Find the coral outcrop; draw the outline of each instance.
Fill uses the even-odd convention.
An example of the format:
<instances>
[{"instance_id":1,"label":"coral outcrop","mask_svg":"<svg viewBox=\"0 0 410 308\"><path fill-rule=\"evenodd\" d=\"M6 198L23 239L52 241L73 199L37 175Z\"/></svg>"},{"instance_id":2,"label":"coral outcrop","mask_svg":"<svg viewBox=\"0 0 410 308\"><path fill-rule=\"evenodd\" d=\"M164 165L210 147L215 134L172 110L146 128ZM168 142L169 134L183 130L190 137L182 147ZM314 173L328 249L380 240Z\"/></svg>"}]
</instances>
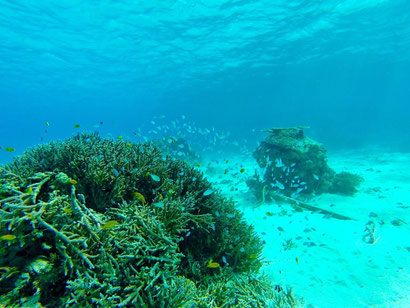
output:
<instances>
[{"instance_id":1,"label":"coral outcrop","mask_svg":"<svg viewBox=\"0 0 410 308\"><path fill-rule=\"evenodd\" d=\"M243 219L242 214L204 179L203 174L183 162L166 157L151 143L133 144L101 138L96 134L79 134L69 139L36 146L0 169L0 240L0 303L9 307L135 307L265 307L283 301L264 278L257 273L261 265L262 241Z\"/></svg>"},{"instance_id":2,"label":"coral outcrop","mask_svg":"<svg viewBox=\"0 0 410 308\"><path fill-rule=\"evenodd\" d=\"M266 130L269 134L253 153L255 159L263 171L262 178L257 174L252 178L248 180L248 185L255 193L258 197L264 190L264 196L269 197L269 192L276 192L289 197L296 198L300 196L305 197L309 197L324 193L334 193L339 194L352 195L357 191L356 187L362 181L360 176L346 172L337 173L327 165L326 149L323 145L311 139L304 134L305 127L289 127L287 128L273 128Z\"/></svg>"}]
</instances>

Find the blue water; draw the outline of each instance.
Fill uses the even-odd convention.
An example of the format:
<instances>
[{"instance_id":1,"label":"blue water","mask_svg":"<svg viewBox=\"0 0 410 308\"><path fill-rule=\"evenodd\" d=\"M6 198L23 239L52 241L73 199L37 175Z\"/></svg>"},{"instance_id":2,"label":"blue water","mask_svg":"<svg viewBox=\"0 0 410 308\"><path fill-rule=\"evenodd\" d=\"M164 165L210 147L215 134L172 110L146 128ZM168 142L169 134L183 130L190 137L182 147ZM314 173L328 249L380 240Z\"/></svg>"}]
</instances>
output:
<instances>
[{"instance_id":1,"label":"blue water","mask_svg":"<svg viewBox=\"0 0 410 308\"><path fill-rule=\"evenodd\" d=\"M114 134L125 134L150 121L153 116L163 114L171 118L184 114L200 126L232 131L232 136L254 138L253 129L300 124L311 126L310 134L331 148L356 147L374 143L408 150L410 98L408 82L410 75L410 3L404 0L332 1L153 1L1 1L0 8L0 98L2 112L0 147L16 147L16 153L43 140L67 137L74 133L73 124L80 123L83 129L92 130L92 124L102 121L117 124L108 130ZM51 124L46 135L44 124L47 120ZM8 159L11 155L2 153L1 160Z\"/></svg>"},{"instance_id":2,"label":"blue water","mask_svg":"<svg viewBox=\"0 0 410 308\"><path fill-rule=\"evenodd\" d=\"M57 1L3 0L0 5L0 164L9 161L29 147L54 140L66 138L83 131L99 131L105 138L123 136L124 140L143 141L163 136L184 137L199 152L211 154L224 160L228 153L250 154L266 135L259 130L272 127L303 125L309 126L305 133L334 152L371 148L404 153L395 160L405 166L410 144L410 0L328 0L318 1L296 0L163 0L159 1L61 0ZM392 202L407 206L406 177L402 175L390 188L403 187L403 192ZM374 172L380 172L390 158L387 153L383 161L374 153ZM376 174L368 183L367 193L371 195L382 185ZM360 172L373 172L372 162L366 166L357 163ZM371 212L373 199L367 202ZM363 227L367 217L367 211L363 216ZM389 167L392 173L402 171ZM338 169L345 170L341 162ZM381 199L386 196L372 196Z\"/></svg>"}]
</instances>

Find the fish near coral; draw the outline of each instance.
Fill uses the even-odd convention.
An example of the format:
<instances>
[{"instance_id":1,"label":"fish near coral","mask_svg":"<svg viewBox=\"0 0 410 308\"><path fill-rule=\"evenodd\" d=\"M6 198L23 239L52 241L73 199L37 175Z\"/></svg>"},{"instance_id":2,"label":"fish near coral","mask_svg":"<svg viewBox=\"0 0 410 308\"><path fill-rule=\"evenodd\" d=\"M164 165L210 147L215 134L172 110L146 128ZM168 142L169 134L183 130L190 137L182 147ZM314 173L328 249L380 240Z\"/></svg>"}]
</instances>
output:
<instances>
[{"instance_id":1,"label":"fish near coral","mask_svg":"<svg viewBox=\"0 0 410 308\"><path fill-rule=\"evenodd\" d=\"M221 265L219 263L215 262L211 259L208 263L207 266L207 268L217 268Z\"/></svg>"},{"instance_id":2,"label":"fish near coral","mask_svg":"<svg viewBox=\"0 0 410 308\"><path fill-rule=\"evenodd\" d=\"M26 190L26 193L31 194L33 193L33 188L32 187L28 187Z\"/></svg>"},{"instance_id":3,"label":"fish near coral","mask_svg":"<svg viewBox=\"0 0 410 308\"><path fill-rule=\"evenodd\" d=\"M8 234L4 235L0 237L1 239L2 240L11 241L17 238L16 237L16 236L11 234Z\"/></svg>"},{"instance_id":4,"label":"fish near coral","mask_svg":"<svg viewBox=\"0 0 410 308\"><path fill-rule=\"evenodd\" d=\"M101 228L101 230L107 230L113 228L116 224L117 226L117 221L113 220L106 222Z\"/></svg>"},{"instance_id":5,"label":"fish near coral","mask_svg":"<svg viewBox=\"0 0 410 308\"><path fill-rule=\"evenodd\" d=\"M151 177L153 181L158 182L160 181L160 177L154 174L150 174Z\"/></svg>"},{"instance_id":6,"label":"fish near coral","mask_svg":"<svg viewBox=\"0 0 410 308\"><path fill-rule=\"evenodd\" d=\"M138 192L133 192L132 195L134 199L137 199L144 203L146 203L145 197L140 193Z\"/></svg>"},{"instance_id":7,"label":"fish near coral","mask_svg":"<svg viewBox=\"0 0 410 308\"><path fill-rule=\"evenodd\" d=\"M63 211L66 215L67 213L68 215L72 213L72 210L70 208L66 207L64 209L63 207Z\"/></svg>"},{"instance_id":8,"label":"fish near coral","mask_svg":"<svg viewBox=\"0 0 410 308\"><path fill-rule=\"evenodd\" d=\"M203 196L207 196L211 195L214 191L215 190L210 189L206 189L208 190L204 191Z\"/></svg>"}]
</instances>

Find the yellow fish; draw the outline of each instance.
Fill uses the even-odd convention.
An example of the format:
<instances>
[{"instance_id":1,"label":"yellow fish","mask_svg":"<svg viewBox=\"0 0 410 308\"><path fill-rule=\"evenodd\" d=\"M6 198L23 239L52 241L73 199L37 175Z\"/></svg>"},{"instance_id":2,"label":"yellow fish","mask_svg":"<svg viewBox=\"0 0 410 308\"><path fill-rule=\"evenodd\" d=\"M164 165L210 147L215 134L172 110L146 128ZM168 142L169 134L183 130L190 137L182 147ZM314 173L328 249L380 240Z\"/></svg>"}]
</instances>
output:
<instances>
[{"instance_id":1,"label":"yellow fish","mask_svg":"<svg viewBox=\"0 0 410 308\"><path fill-rule=\"evenodd\" d=\"M160 200L163 200L163 195L160 193L158 193Z\"/></svg>"},{"instance_id":2,"label":"yellow fish","mask_svg":"<svg viewBox=\"0 0 410 308\"><path fill-rule=\"evenodd\" d=\"M244 173L245 171L245 169L243 167L241 170L240 168L240 173Z\"/></svg>"},{"instance_id":3,"label":"yellow fish","mask_svg":"<svg viewBox=\"0 0 410 308\"><path fill-rule=\"evenodd\" d=\"M215 262L214 263L212 259L208 262L207 267L210 268L218 268L220 266L219 263Z\"/></svg>"},{"instance_id":4,"label":"yellow fish","mask_svg":"<svg viewBox=\"0 0 410 308\"><path fill-rule=\"evenodd\" d=\"M28 187L26 190L26 193L31 194L33 193L33 191L32 187Z\"/></svg>"},{"instance_id":5,"label":"yellow fish","mask_svg":"<svg viewBox=\"0 0 410 308\"><path fill-rule=\"evenodd\" d=\"M132 145L129 141L128 143L127 141L126 146L131 146Z\"/></svg>"},{"instance_id":6,"label":"yellow fish","mask_svg":"<svg viewBox=\"0 0 410 308\"><path fill-rule=\"evenodd\" d=\"M107 230L113 228L116 224L117 226L117 221L113 220L107 222L100 228L103 230Z\"/></svg>"},{"instance_id":7,"label":"yellow fish","mask_svg":"<svg viewBox=\"0 0 410 308\"><path fill-rule=\"evenodd\" d=\"M72 210L70 208L66 207L64 209L63 207L63 212L66 214L71 214L72 212Z\"/></svg>"},{"instance_id":8,"label":"yellow fish","mask_svg":"<svg viewBox=\"0 0 410 308\"><path fill-rule=\"evenodd\" d=\"M140 193L138 192L133 192L132 195L134 199L138 199L144 203L146 203L145 197Z\"/></svg>"},{"instance_id":9,"label":"yellow fish","mask_svg":"<svg viewBox=\"0 0 410 308\"><path fill-rule=\"evenodd\" d=\"M116 137L120 140L122 140L124 138L121 136Z\"/></svg>"},{"instance_id":10,"label":"yellow fish","mask_svg":"<svg viewBox=\"0 0 410 308\"><path fill-rule=\"evenodd\" d=\"M11 147L7 147L4 149L8 152L13 152L15 149Z\"/></svg>"},{"instance_id":11,"label":"yellow fish","mask_svg":"<svg viewBox=\"0 0 410 308\"><path fill-rule=\"evenodd\" d=\"M199 167L200 167L200 164L198 163L194 166Z\"/></svg>"},{"instance_id":12,"label":"yellow fish","mask_svg":"<svg viewBox=\"0 0 410 308\"><path fill-rule=\"evenodd\" d=\"M74 127L75 128L79 128L81 126L79 124L75 124Z\"/></svg>"},{"instance_id":13,"label":"yellow fish","mask_svg":"<svg viewBox=\"0 0 410 308\"><path fill-rule=\"evenodd\" d=\"M49 122L47 122L44 124L48 127L50 125Z\"/></svg>"},{"instance_id":14,"label":"yellow fish","mask_svg":"<svg viewBox=\"0 0 410 308\"><path fill-rule=\"evenodd\" d=\"M75 185L78 183L76 180L72 179L70 179L70 184Z\"/></svg>"},{"instance_id":15,"label":"yellow fish","mask_svg":"<svg viewBox=\"0 0 410 308\"><path fill-rule=\"evenodd\" d=\"M16 236L11 234L6 234L8 235L4 235L0 237L2 240L12 241L12 240L16 239Z\"/></svg>"},{"instance_id":16,"label":"yellow fish","mask_svg":"<svg viewBox=\"0 0 410 308\"><path fill-rule=\"evenodd\" d=\"M299 263L299 260L297 256L295 259L296 263Z\"/></svg>"},{"instance_id":17,"label":"yellow fish","mask_svg":"<svg viewBox=\"0 0 410 308\"><path fill-rule=\"evenodd\" d=\"M248 257L251 259L256 259L257 257L257 255L256 254L252 254Z\"/></svg>"}]
</instances>

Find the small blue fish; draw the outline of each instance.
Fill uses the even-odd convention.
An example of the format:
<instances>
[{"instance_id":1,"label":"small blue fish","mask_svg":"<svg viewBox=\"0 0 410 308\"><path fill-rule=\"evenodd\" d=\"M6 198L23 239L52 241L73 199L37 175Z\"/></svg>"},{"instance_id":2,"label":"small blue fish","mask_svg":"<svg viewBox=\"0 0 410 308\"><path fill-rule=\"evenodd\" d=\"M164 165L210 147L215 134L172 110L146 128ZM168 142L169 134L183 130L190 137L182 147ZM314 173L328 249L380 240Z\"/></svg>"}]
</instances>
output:
<instances>
[{"instance_id":1,"label":"small blue fish","mask_svg":"<svg viewBox=\"0 0 410 308\"><path fill-rule=\"evenodd\" d=\"M210 195L215 191L211 189L207 189L203 194L203 196L208 196Z\"/></svg>"},{"instance_id":2,"label":"small blue fish","mask_svg":"<svg viewBox=\"0 0 410 308\"><path fill-rule=\"evenodd\" d=\"M118 177L119 176L119 172L114 168L112 168L115 176Z\"/></svg>"},{"instance_id":3,"label":"small blue fish","mask_svg":"<svg viewBox=\"0 0 410 308\"><path fill-rule=\"evenodd\" d=\"M164 203L161 201L159 202L153 203L154 206L159 208L163 208L164 207Z\"/></svg>"},{"instance_id":4,"label":"small blue fish","mask_svg":"<svg viewBox=\"0 0 410 308\"><path fill-rule=\"evenodd\" d=\"M151 177L153 181L158 182L160 181L160 177L154 174L150 174Z\"/></svg>"},{"instance_id":5,"label":"small blue fish","mask_svg":"<svg viewBox=\"0 0 410 308\"><path fill-rule=\"evenodd\" d=\"M283 184L278 181L276 181L276 185L279 189L283 190L285 188Z\"/></svg>"}]
</instances>

